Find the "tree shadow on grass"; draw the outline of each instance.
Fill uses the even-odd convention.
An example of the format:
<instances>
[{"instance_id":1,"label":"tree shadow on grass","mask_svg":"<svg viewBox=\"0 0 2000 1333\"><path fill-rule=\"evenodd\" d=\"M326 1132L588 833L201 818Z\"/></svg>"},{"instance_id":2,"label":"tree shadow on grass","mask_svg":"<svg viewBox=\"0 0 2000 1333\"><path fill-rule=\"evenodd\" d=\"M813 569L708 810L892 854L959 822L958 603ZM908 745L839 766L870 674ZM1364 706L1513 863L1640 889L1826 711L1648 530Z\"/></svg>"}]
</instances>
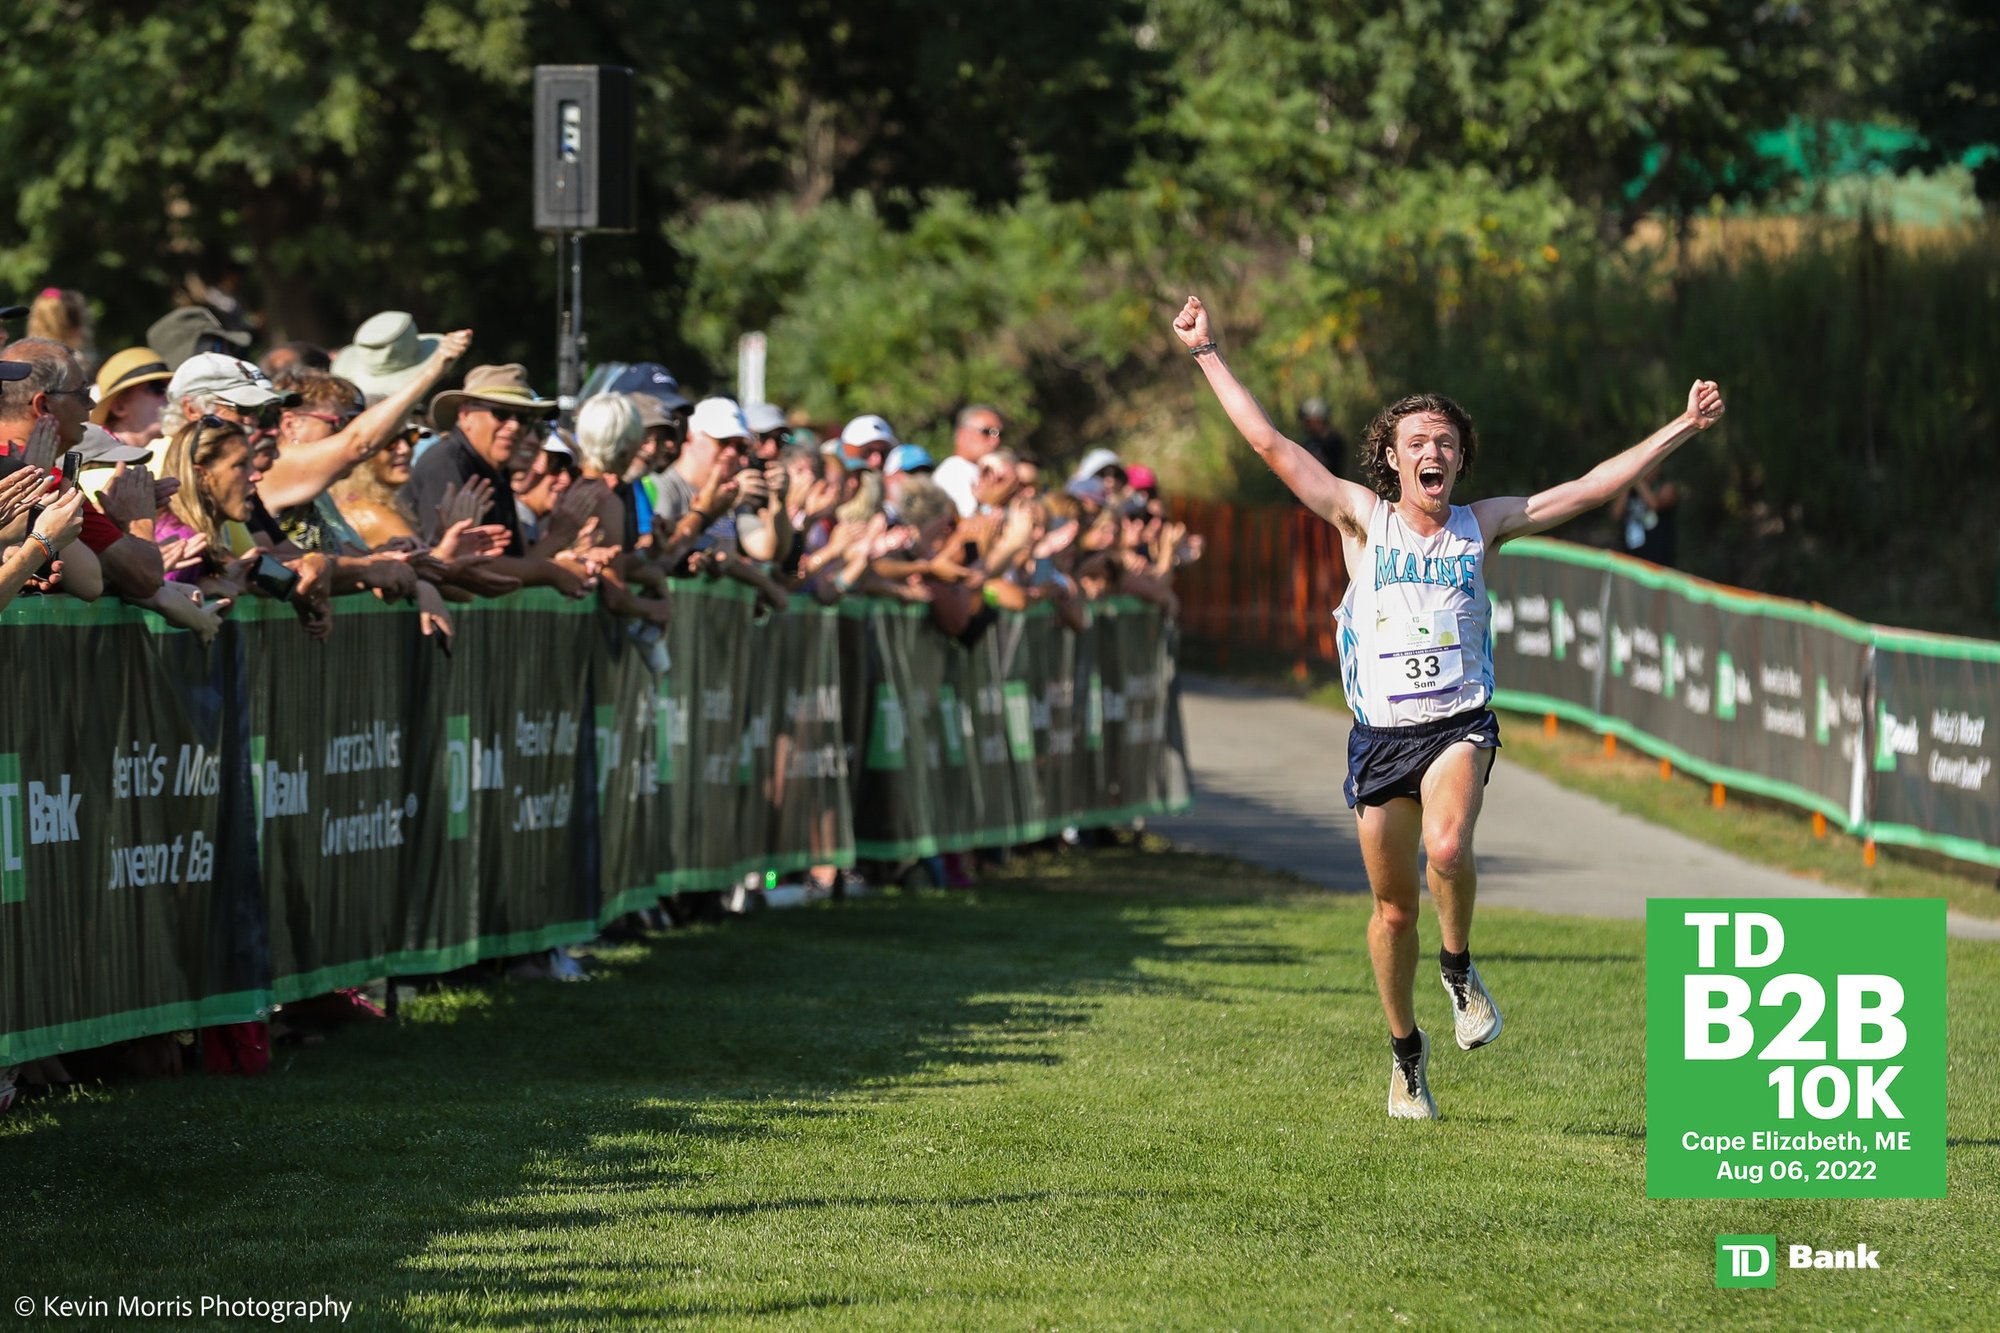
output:
<instances>
[{"instance_id":1,"label":"tree shadow on grass","mask_svg":"<svg viewBox=\"0 0 2000 1333\"><path fill-rule=\"evenodd\" d=\"M664 1254L647 1259L643 1279L615 1238L656 1227L695 1228L738 1214L771 1210L1036 1209L1055 1194L983 1191L868 1195L801 1180L756 1202L708 1199L749 1147L929 1086L1004 1082L1059 1061L1061 1040L1092 1022L1105 994L1154 985L1181 963L1286 968L1305 961L1297 951L1260 944L1237 923L1193 940L1125 897L1004 891L870 900L679 933L636 949L611 951L590 983L507 982L415 1001L402 1021L348 1030L321 1048L282 1051L265 1079L193 1078L123 1087L17 1119L0 1158L0 1181L12 1218L0 1279L17 1291L126 1291L139 1253L164 1294L281 1289L354 1299L363 1325L642 1322L744 1307L702 1302ZM808 1297L800 1311L848 1302Z\"/></svg>"}]
</instances>

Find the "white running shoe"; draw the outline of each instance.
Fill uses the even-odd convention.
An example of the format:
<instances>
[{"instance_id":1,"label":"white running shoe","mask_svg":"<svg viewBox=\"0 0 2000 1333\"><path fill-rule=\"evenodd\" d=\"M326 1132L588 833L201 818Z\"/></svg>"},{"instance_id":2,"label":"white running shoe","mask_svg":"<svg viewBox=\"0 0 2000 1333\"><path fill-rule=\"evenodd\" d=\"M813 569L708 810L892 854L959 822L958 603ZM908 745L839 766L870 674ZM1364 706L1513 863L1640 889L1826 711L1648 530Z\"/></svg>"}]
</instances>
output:
<instances>
[{"instance_id":1,"label":"white running shoe","mask_svg":"<svg viewBox=\"0 0 2000 1333\"><path fill-rule=\"evenodd\" d=\"M1490 994L1485 987L1474 963L1463 975L1441 970L1441 981L1453 1004L1456 1041L1462 1050L1469 1050L1491 1043L1501 1034L1502 1017Z\"/></svg>"},{"instance_id":2,"label":"white running shoe","mask_svg":"<svg viewBox=\"0 0 2000 1333\"><path fill-rule=\"evenodd\" d=\"M1427 1034L1419 1027L1416 1034L1421 1042L1420 1051L1414 1058L1398 1059L1392 1055L1392 1067L1386 1108L1390 1117L1404 1119L1439 1119L1438 1107L1427 1085L1427 1069L1430 1044Z\"/></svg>"}]
</instances>

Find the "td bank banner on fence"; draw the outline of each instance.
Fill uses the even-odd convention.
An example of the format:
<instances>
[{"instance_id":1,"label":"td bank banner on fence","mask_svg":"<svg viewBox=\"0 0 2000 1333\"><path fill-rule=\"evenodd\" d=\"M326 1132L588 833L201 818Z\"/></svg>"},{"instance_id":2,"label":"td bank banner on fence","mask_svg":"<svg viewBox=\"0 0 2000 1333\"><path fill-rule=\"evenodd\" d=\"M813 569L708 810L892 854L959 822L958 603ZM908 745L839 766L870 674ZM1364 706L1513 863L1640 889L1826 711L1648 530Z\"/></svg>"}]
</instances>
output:
<instances>
[{"instance_id":1,"label":"td bank banner on fence","mask_svg":"<svg viewBox=\"0 0 2000 1333\"><path fill-rule=\"evenodd\" d=\"M314 645L280 608L248 605L210 648L138 611L34 598L0 612L0 639L18 685L0 704L0 1066L154 1032L259 1018L271 1005L384 975L427 973L588 938L603 921L675 891L726 887L747 873L1001 844L1183 808L1189 800L1174 683L1173 631L1153 608L1114 599L1077 635L1041 611L997 617L968 647L937 634L919 608L855 603L761 618L736 584L682 587L662 652L643 650L614 619L541 591L461 609L450 655L417 632L414 615L361 598L343 599L332 638Z\"/></svg>"},{"instance_id":2,"label":"td bank banner on fence","mask_svg":"<svg viewBox=\"0 0 2000 1333\"><path fill-rule=\"evenodd\" d=\"M1987 723L2000 704L2000 643L1901 632L1857 621L1815 606L1746 594L1602 551L1530 538L1510 545L1488 568L1498 705L1552 713L1620 737L1702 778L1816 810L1850 833L2000 866L2000 735Z\"/></svg>"}]
</instances>

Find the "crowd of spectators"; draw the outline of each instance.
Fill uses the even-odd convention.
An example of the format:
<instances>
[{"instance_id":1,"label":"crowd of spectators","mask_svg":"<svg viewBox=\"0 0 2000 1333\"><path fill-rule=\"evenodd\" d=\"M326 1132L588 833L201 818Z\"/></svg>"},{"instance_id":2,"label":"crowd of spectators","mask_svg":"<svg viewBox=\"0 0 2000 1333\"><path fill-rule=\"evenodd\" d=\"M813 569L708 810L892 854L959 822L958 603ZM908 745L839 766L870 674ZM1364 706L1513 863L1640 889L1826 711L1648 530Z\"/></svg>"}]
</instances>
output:
<instances>
[{"instance_id":1,"label":"crowd of spectators","mask_svg":"<svg viewBox=\"0 0 2000 1333\"><path fill-rule=\"evenodd\" d=\"M430 335L405 311L375 314L338 350L292 341L265 348L258 362L237 310L185 304L151 324L145 344L98 357L84 299L52 288L27 307L0 309L0 608L22 596L119 599L209 640L243 597L289 602L307 636L336 634L342 599L365 596L414 606L423 634L451 636L453 606L534 586L600 602L664 670L659 644L678 580L736 579L772 612L800 596L826 605L856 595L925 604L939 632L971 642L1000 611L1046 602L1071 629L1087 625L1091 601L1120 593L1176 610L1174 571L1201 546L1163 512L1153 472L1100 448L1060 472L1045 467L995 408L975 403L956 413L947 450L904 439L882 414L862 413L820 436L800 413L717 395L693 401L657 362L611 365L567 419L518 364L461 366L475 345L471 329ZM955 857L947 878L962 881L971 863ZM7 340L25 314L28 336Z\"/></svg>"},{"instance_id":2,"label":"crowd of spectators","mask_svg":"<svg viewBox=\"0 0 2000 1333\"><path fill-rule=\"evenodd\" d=\"M123 599L209 638L238 598L265 595L292 602L308 635L331 634L340 598L362 594L416 605L425 634L451 634L451 605L532 586L587 598L643 627L667 623L674 579L735 578L775 611L796 595L827 603L853 593L926 603L945 634L975 634L990 610L1050 601L1068 625L1082 626L1090 600L1118 592L1174 607L1173 569L1199 549L1162 511L1151 471L1096 449L1055 486L991 406L964 407L941 459L872 412L853 417L825 441L779 405L690 398L657 362L622 366L561 425L557 401L535 391L522 365L474 365L455 387L443 388L473 346L471 330L425 335L404 311L372 316L338 352L290 341L247 361L249 335L200 305L177 308L150 326L147 343L96 360L83 301L52 288L33 305L29 336L0 348L0 601L23 593Z\"/></svg>"}]
</instances>

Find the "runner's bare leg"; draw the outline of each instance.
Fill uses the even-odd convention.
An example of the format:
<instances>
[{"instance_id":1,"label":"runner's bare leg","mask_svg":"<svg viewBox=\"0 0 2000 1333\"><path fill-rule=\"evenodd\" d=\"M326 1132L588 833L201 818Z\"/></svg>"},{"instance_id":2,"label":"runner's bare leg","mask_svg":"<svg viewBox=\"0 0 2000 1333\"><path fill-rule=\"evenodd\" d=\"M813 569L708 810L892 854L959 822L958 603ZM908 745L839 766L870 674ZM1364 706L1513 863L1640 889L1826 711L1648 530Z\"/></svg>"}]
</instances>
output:
<instances>
[{"instance_id":1,"label":"runner's bare leg","mask_svg":"<svg viewBox=\"0 0 2000 1333\"><path fill-rule=\"evenodd\" d=\"M1427 880L1439 920L1442 947L1453 954L1467 951L1473 917L1477 880L1473 843L1475 825L1483 803L1484 779L1494 752L1480 750L1467 741L1449 746L1427 769L1420 784L1422 841L1427 863Z\"/></svg>"},{"instance_id":2,"label":"runner's bare leg","mask_svg":"<svg viewBox=\"0 0 2000 1333\"><path fill-rule=\"evenodd\" d=\"M1398 797L1381 806L1357 806L1355 810L1364 862L1373 895L1373 911L1367 929L1369 952L1380 996L1392 1036L1406 1037L1415 1031L1413 989L1417 960L1418 880L1416 854L1424 819L1416 802Z\"/></svg>"}]
</instances>

